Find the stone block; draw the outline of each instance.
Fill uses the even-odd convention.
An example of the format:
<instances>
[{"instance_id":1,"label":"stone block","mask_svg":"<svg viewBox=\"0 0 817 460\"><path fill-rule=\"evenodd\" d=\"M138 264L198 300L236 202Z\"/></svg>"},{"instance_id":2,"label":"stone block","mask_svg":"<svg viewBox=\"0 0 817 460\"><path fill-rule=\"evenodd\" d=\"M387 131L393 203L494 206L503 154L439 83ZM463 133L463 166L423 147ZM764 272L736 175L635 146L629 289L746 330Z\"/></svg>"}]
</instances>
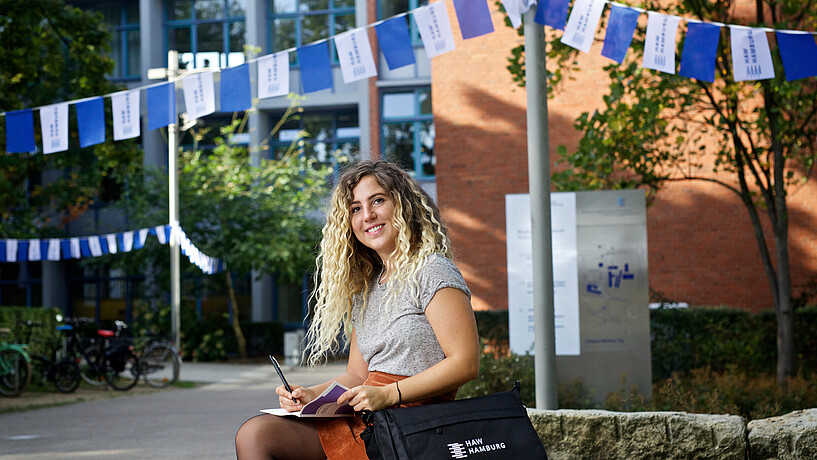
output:
<instances>
[{"instance_id":1,"label":"stone block","mask_svg":"<svg viewBox=\"0 0 817 460\"><path fill-rule=\"evenodd\" d=\"M757 460L778 459L776 460L817 459L817 409L807 409L772 418L751 421L748 425L748 440L750 447L750 459Z\"/></svg>"}]
</instances>

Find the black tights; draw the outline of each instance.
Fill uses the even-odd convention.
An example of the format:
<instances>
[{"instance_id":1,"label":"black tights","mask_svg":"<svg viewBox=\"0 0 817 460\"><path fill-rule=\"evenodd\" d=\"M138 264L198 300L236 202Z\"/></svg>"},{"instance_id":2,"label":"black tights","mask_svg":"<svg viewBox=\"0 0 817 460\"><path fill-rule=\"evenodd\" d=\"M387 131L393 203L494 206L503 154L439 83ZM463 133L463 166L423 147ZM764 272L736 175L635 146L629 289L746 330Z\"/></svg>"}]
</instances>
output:
<instances>
[{"instance_id":1,"label":"black tights","mask_svg":"<svg viewBox=\"0 0 817 460\"><path fill-rule=\"evenodd\" d=\"M263 414L247 420L238 430L235 441L237 459L242 460L254 459L297 460L324 460L326 457L321 445L314 420L278 416Z\"/></svg>"}]
</instances>

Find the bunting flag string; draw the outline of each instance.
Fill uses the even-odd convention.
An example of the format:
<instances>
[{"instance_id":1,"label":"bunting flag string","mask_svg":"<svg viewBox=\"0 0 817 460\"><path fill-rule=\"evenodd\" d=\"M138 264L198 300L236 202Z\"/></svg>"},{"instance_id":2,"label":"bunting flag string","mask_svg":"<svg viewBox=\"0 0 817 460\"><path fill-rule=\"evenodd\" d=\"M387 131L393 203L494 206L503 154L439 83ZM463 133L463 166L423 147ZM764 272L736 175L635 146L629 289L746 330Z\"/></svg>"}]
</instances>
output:
<instances>
[{"instance_id":1,"label":"bunting flag string","mask_svg":"<svg viewBox=\"0 0 817 460\"><path fill-rule=\"evenodd\" d=\"M160 244L164 245L173 240L177 242L183 255L187 256L189 261L207 274L213 274L226 269L225 263L221 260L208 256L200 251L187 236L180 226L168 224L143 229L109 234L80 237L37 239L0 239L0 262L46 261L55 261L93 257L98 257L108 254L126 253L143 248L149 235L154 235Z\"/></svg>"},{"instance_id":2,"label":"bunting flag string","mask_svg":"<svg viewBox=\"0 0 817 460\"><path fill-rule=\"evenodd\" d=\"M513 25L518 28L523 14L535 7L535 22L563 31L561 42L587 53L595 38L604 9L609 3L610 9L601 55L621 64L629 49L641 14L648 16L642 66L675 75L677 31L682 20L688 23L678 70L679 76L713 82L716 53L722 27L728 28L734 81L772 79L775 75L767 34L775 33L786 81L817 76L817 45L814 32L751 27L702 21L648 11L609 0L576 0L571 10L569 0L501 0ZM290 53L296 53L299 60L302 92L309 93L334 88L328 41L334 40L344 83L349 83L377 76L378 72L366 28L374 28L380 49L390 70L415 64L414 48L407 21L415 21L427 56L431 59L455 49L451 23L445 0L426 5L371 24L302 46L255 58L233 68L207 69L181 78L185 108L192 120L216 112L214 73L220 72L220 112L242 111L251 108L250 63L257 63L257 97L261 99L288 95L291 88L289 65ZM42 152L49 154L68 150L69 105L75 105L80 147L87 147L106 141L104 97L111 98L114 141L141 136L140 115L141 91L146 90L147 129L152 130L168 126L178 118L175 82L160 82L125 91L44 106L0 113L6 118L6 153ZM487 0L452 0L462 38L467 40L492 33L494 29ZM38 147L35 142L33 110L39 110L42 145Z\"/></svg>"}]
</instances>

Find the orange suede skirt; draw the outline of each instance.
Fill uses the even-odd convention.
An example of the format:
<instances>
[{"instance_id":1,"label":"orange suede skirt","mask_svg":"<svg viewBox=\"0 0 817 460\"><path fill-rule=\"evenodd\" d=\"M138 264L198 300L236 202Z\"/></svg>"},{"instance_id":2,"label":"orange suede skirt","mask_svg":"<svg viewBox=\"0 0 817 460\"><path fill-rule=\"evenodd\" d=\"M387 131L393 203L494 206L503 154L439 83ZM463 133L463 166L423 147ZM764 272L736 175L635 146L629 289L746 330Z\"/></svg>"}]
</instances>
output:
<instances>
[{"instance_id":1,"label":"orange suede skirt","mask_svg":"<svg viewBox=\"0 0 817 460\"><path fill-rule=\"evenodd\" d=\"M365 427L360 415L356 414L353 418L338 418L316 419L317 427L321 443L328 460L363 460L367 459L364 443L360 436ZM384 386L407 377L379 372L371 372L363 385L378 386ZM400 407L408 407L426 404L446 402L454 400L457 392L453 391L433 398L400 405Z\"/></svg>"}]
</instances>

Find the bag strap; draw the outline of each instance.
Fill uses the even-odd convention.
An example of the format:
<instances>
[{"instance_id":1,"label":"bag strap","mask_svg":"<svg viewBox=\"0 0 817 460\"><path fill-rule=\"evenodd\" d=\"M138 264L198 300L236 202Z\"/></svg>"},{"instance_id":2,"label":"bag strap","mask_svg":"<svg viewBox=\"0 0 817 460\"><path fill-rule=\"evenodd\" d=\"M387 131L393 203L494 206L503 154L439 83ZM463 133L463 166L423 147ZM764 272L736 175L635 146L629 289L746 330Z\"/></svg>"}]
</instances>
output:
<instances>
[{"instance_id":1,"label":"bag strap","mask_svg":"<svg viewBox=\"0 0 817 460\"><path fill-rule=\"evenodd\" d=\"M362 420L367 427L371 428L373 425L373 421L374 415L372 411L368 410L364 410L362 411L361 412L361 416Z\"/></svg>"}]
</instances>

